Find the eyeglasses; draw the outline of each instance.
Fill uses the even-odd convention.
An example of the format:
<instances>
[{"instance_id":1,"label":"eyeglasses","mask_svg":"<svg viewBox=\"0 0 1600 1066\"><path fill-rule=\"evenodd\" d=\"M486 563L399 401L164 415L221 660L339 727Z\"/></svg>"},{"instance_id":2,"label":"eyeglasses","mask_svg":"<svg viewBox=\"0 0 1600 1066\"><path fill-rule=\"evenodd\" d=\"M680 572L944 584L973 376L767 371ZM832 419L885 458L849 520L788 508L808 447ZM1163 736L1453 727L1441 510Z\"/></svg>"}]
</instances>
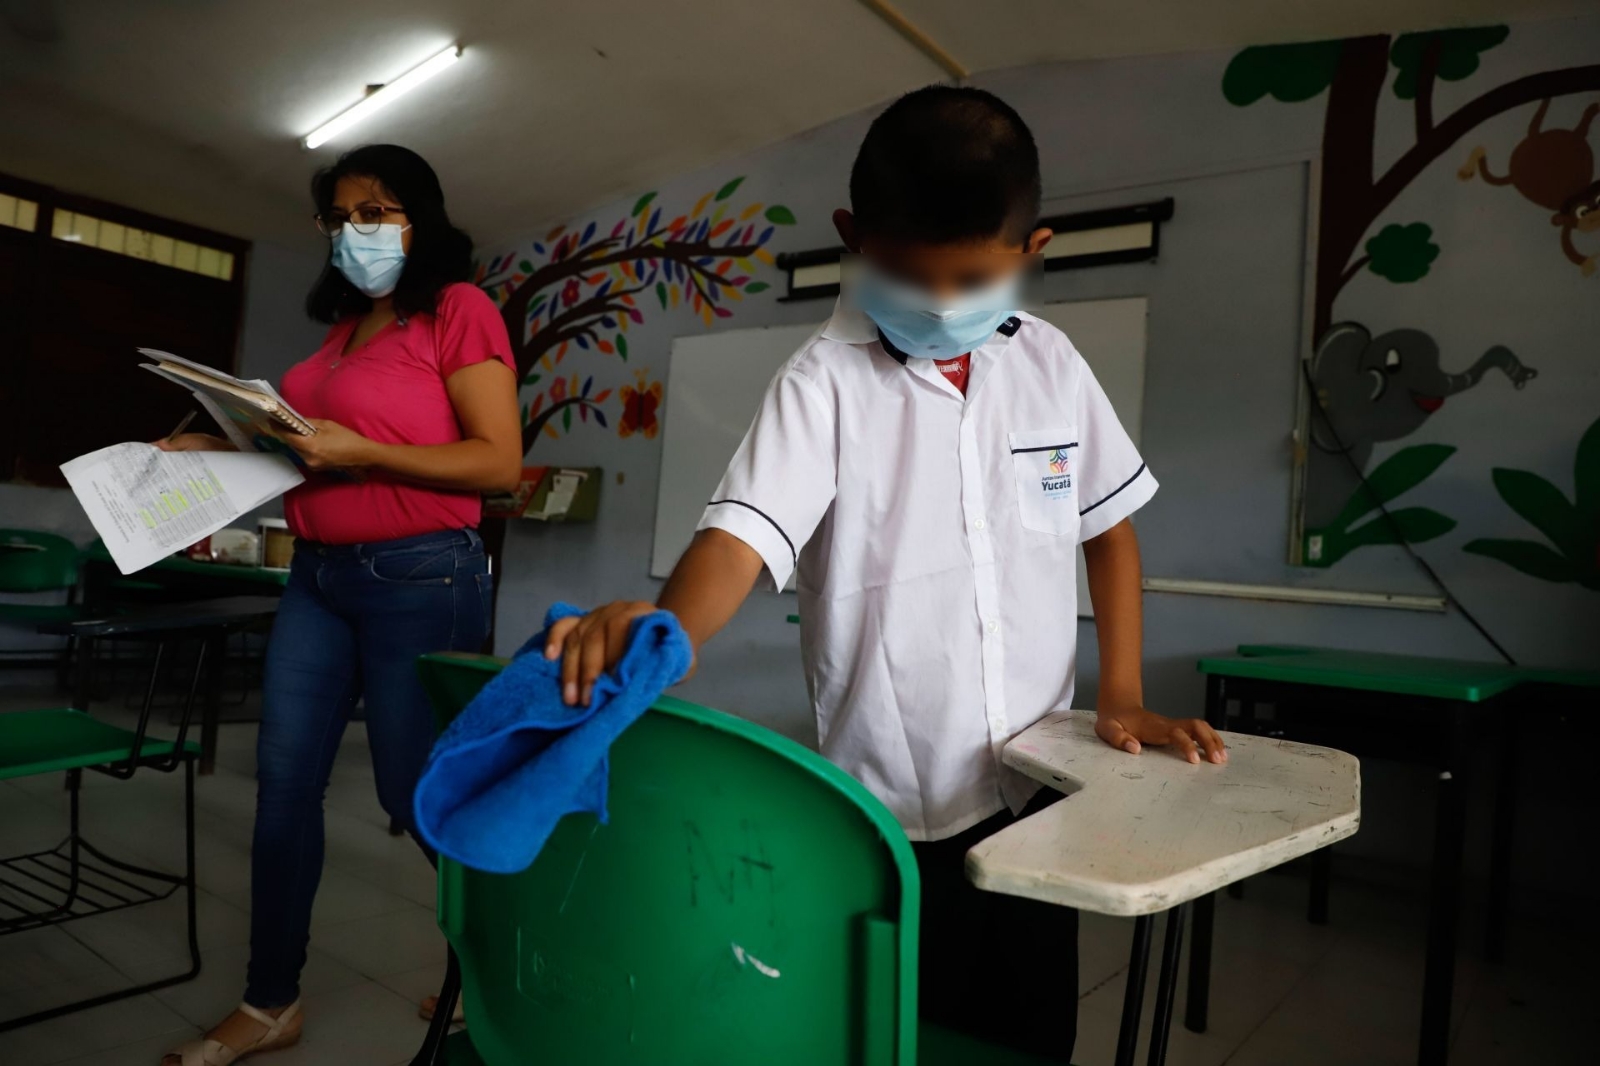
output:
<instances>
[{"instance_id":1,"label":"eyeglasses","mask_svg":"<svg viewBox=\"0 0 1600 1066\"><path fill-rule=\"evenodd\" d=\"M318 229L325 237L332 239L340 233L344 226L349 225L357 234L370 235L376 233L386 214L405 214L405 209L373 203L360 205L351 213L332 211L314 216Z\"/></svg>"}]
</instances>

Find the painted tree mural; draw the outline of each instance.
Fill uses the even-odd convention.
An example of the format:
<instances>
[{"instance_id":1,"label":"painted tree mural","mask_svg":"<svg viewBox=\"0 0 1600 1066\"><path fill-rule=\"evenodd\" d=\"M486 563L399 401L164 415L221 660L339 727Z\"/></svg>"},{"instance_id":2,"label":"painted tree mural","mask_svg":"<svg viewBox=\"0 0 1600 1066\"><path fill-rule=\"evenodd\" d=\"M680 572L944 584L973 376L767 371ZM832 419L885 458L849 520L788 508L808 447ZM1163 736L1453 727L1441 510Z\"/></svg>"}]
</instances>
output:
<instances>
[{"instance_id":1,"label":"painted tree mural","mask_svg":"<svg viewBox=\"0 0 1600 1066\"><path fill-rule=\"evenodd\" d=\"M1550 99L1600 89L1600 64L1534 73L1491 88L1444 115L1435 114L1435 90L1441 82L1461 82L1477 72L1482 54L1503 42L1510 32L1502 26L1248 48L1233 57L1223 77L1223 93L1230 103L1245 108L1268 96L1294 104L1326 94L1313 303L1313 375L1322 372L1323 355L1344 330L1366 332L1358 323L1340 322L1334 304L1347 285L1364 271L1398 285L1423 280L1443 250L1426 221L1395 220L1380 224L1397 197L1422 173L1484 121L1514 109L1537 105L1541 117ZM1369 544L1424 541L1441 535L1455 524L1448 521L1370 523L1353 532L1347 524L1375 506L1359 481L1372 441L1318 442L1318 418L1314 418L1307 456L1303 562L1330 566L1348 550ZM1385 166L1375 158L1377 123L1386 84L1410 114L1411 144ZM1465 373L1447 377L1475 387L1485 369L1498 369L1519 390L1536 375L1502 347ZM1378 345L1372 352L1375 396L1395 373L1413 362L1398 347ZM1430 461L1402 463L1415 476L1389 478L1391 492L1405 491L1433 471L1448 453L1412 452ZM1342 411L1319 377L1314 386L1316 400L1335 425L1357 421L1360 412ZM1448 393L1425 392L1412 397L1423 417L1415 419L1414 430L1442 405ZM1338 518L1321 527L1311 512ZM1512 181L1484 175L1494 185ZM1422 330L1399 331L1423 338Z\"/></svg>"},{"instance_id":2,"label":"painted tree mural","mask_svg":"<svg viewBox=\"0 0 1600 1066\"><path fill-rule=\"evenodd\" d=\"M1414 179L1482 122L1505 112L1556 97L1600 89L1600 64L1530 74L1490 89L1440 119L1434 112L1434 91L1438 81L1462 82L1477 71L1482 53L1502 43L1510 33L1504 26L1351 39L1244 49L1229 63L1222 87L1229 102L1245 107L1269 95L1282 102L1300 102L1327 93L1321 167L1321 189L1314 308L1314 336L1320 339L1332 322L1336 296L1362 268L1394 281L1412 281L1424 275L1438 250L1425 223L1389 228L1362 244L1379 218ZM1380 172L1375 167L1374 150L1378 108L1392 67L1394 97L1411 104L1415 134L1413 145Z\"/></svg>"},{"instance_id":3,"label":"painted tree mural","mask_svg":"<svg viewBox=\"0 0 1600 1066\"><path fill-rule=\"evenodd\" d=\"M769 282L756 279L761 264L774 265L767 245L779 227L795 223L794 214L782 204L738 203L734 199L745 178L737 176L678 212L664 208L654 190L638 198L629 214L605 228L593 220L581 228L556 227L524 251L513 251L481 265L476 282L498 303L514 345L519 378L524 388L537 390L524 406L524 451L530 449L541 432L554 436L571 427L574 417L606 427L614 417L623 436L635 431L627 415L607 414L605 405L614 390L594 388L593 373L575 375L557 370L569 353L580 352L629 361L628 330L654 311L687 310L709 326L734 314L730 305L769 288ZM622 391L646 396L652 387L642 380ZM660 382L653 385L656 404L660 399ZM655 426L653 404L647 424Z\"/></svg>"}]
</instances>

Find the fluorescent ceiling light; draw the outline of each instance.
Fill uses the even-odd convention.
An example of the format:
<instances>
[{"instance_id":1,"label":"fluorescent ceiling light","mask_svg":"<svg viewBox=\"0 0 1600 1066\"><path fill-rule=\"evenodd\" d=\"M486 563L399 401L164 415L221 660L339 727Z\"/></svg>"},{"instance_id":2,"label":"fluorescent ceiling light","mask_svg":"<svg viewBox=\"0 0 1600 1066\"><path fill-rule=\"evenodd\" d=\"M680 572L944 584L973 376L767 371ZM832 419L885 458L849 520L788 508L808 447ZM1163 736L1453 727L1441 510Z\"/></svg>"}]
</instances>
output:
<instances>
[{"instance_id":1,"label":"fluorescent ceiling light","mask_svg":"<svg viewBox=\"0 0 1600 1066\"><path fill-rule=\"evenodd\" d=\"M452 65L461 57L462 47L454 45L430 58L423 63L372 92L361 101L318 128L304 138L303 145L308 149L314 149L334 138L357 123L391 104L403 95Z\"/></svg>"}]
</instances>

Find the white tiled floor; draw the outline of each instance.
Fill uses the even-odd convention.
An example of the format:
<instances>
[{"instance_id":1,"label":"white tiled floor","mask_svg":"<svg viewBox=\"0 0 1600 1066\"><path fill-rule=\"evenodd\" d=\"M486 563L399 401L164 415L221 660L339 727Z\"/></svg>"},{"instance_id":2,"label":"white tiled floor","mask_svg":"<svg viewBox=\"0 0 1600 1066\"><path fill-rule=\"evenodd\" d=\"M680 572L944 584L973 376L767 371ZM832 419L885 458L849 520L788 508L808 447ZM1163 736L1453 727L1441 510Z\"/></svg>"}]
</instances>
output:
<instances>
[{"instance_id":1,"label":"white tiled floor","mask_svg":"<svg viewBox=\"0 0 1600 1066\"><path fill-rule=\"evenodd\" d=\"M1245 900L1219 900L1210 1031L1196 1036L1175 1023L1169 1060L1172 1066L1407 1066L1415 1060L1424 910L1418 874L1348 869L1335 883L1332 926L1314 927L1304 921L1305 884L1299 877L1270 875L1251 880ZM308 1014L307 1036L299 1047L261 1059L276 1066L392 1066L409 1062L425 1031L414 1003L438 985L444 946L433 920L433 874L410 842L389 837L374 794L362 725L351 725L328 798L327 866L315 913L310 959L303 982ZM254 727L224 726L217 773L197 782L202 972L193 982L0 1035L0 1064L8 1066L155 1066L163 1052L221 1015L239 999L247 955ZM1600 989L1594 977L1595 924L1554 905L1517 917L1512 964L1494 969L1477 960L1481 919L1471 912L1464 924L1452 1062L1462 1066L1515 1066L1593 1061L1592 1043L1583 1033ZM181 966L182 907L173 902L0 939L0 1019L152 977ZM126 784L91 775L85 784L84 819L89 838L172 869L181 864L181 778L145 773ZM1083 915L1077 1063L1104 1066L1112 1061L1123 993L1130 922ZM66 809L59 776L0 783L0 855L52 846L64 830ZM52 699L0 693L0 707L49 705Z\"/></svg>"}]
</instances>

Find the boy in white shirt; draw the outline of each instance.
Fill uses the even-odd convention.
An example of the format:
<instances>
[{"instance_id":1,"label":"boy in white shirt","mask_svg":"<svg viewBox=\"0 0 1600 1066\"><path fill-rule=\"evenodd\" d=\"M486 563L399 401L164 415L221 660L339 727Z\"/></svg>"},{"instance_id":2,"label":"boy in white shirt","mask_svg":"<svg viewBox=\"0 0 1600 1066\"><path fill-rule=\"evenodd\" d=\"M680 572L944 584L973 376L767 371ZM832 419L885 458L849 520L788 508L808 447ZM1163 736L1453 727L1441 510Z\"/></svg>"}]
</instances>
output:
<instances>
[{"instance_id":1,"label":"boy in white shirt","mask_svg":"<svg viewBox=\"0 0 1600 1066\"><path fill-rule=\"evenodd\" d=\"M857 777L892 810L914 843L923 877L922 1015L1066 1062L1076 1036L1076 912L976 890L963 877L964 854L973 844L1056 797L1001 765L1003 745L1051 711L1072 706L1076 665L1076 559L1083 543L1101 652L1096 733L1134 755L1146 744L1172 746L1189 761L1225 762L1224 744L1202 719L1171 720L1143 708L1141 674L1141 579L1137 540L1128 518L1157 488L1083 358L1060 331L1017 307L1020 277L1052 235L1036 225L1041 199L1037 149L1017 112L982 90L934 86L905 95L874 120L855 161L850 184L852 207L833 216L851 258L845 302L779 373L657 605L616 602L553 629L546 655L563 658L568 703L587 702L596 676L620 657L632 620L659 607L674 612L697 648L731 618L761 576L780 589L797 566L802 652L823 754Z\"/></svg>"}]
</instances>

